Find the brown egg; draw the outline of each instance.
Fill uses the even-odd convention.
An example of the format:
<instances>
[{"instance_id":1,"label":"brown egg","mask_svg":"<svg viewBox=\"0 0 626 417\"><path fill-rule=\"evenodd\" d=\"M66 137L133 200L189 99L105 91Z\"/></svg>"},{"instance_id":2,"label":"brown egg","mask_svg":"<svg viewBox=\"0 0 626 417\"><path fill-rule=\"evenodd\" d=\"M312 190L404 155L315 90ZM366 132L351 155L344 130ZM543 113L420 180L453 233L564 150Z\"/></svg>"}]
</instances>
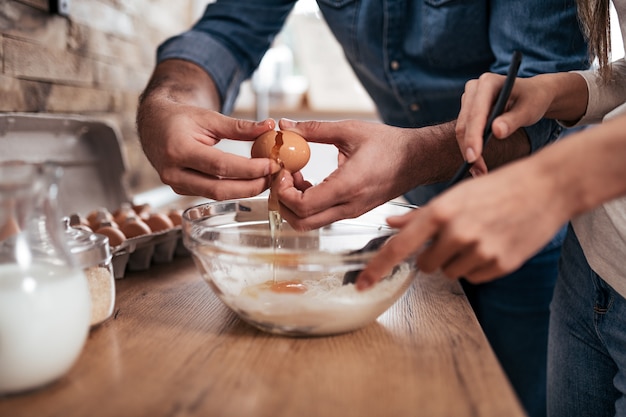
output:
<instances>
[{"instance_id":1,"label":"brown egg","mask_svg":"<svg viewBox=\"0 0 626 417\"><path fill-rule=\"evenodd\" d=\"M70 215L69 220L69 225L73 227L79 226L83 226L87 227L91 229L91 227L89 221L85 218L76 213Z\"/></svg>"},{"instance_id":2,"label":"brown egg","mask_svg":"<svg viewBox=\"0 0 626 417\"><path fill-rule=\"evenodd\" d=\"M113 217L115 221L119 224L121 224L125 221L127 217L132 215L136 215L136 214L132 207L130 203L122 203L118 209L113 213Z\"/></svg>"},{"instance_id":3,"label":"brown egg","mask_svg":"<svg viewBox=\"0 0 626 417\"><path fill-rule=\"evenodd\" d=\"M149 217L151 210L151 205L147 203L143 203L145 204L136 205L132 205L132 207L136 214L143 220L147 219Z\"/></svg>"},{"instance_id":4,"label":"brown egg","mask_svg":"<svg viewBox=\"0 0 626 417\"><path fill-rule=\"evenodd\" d=\"M174 225L175 226L180 226L182 223L182 210L178 209L170 209L168 213L168 216Z\"/></svg>"},{"instance_id":5,"label":"brown egg","mask_svg":"<svg viewBox=\"0 0 626 417\"><path fill-rule=\"evenodd\" d=\"M110 224L104 223L95 233L104 235L109 238L109 244L112 248L118 246L126 240L126 236L124 234L119 228L111 226Z\"/></svg>"},{"instance_id":6,"label":"brown egg","mask_svg":"<svg viewBox=\"0 0 626 417\"><path fill-rule=\"evenodd\" d=\"M142 220L138 217L128 216L125 221L120 227L121 230L127 238L131 238L151 233L150 227Z\"/></svg>"},{"instance_id":7,"label":"brown egg","mask_svg":"<svg viewBox=\"0 0 626 417\"><path fill-rule=\"evenodd\" d=\"M105 222L109 222L113 223L114 221L113 215L105 208L100 208L93 211L87 216L87 220L91 229L96 230L99 228L101 223Z\"/></svg>"},{"instance_id":8,"label":"brown egg","mask_svg":"<svg viewBox=\"0 0 626 417\"><path fill-rule=\"evenodd\" d=\"M174 228L174 224L170 218L166 215L162 213L151 213L149 217L144 221L150 228L152 232L157 232Z\"/></svg>"},{"instance_id":9,"label":"brown egg","mask_svg":"<svg viewBox=\"0 0 626 417\"><path fill-rule=\"evenodd\" d=\"M251 150L251 156L254 158L271 158L276 160L281 164L291 173L299 171L306 165L310 158L310 149L308 144L302 136L290 131L268 131L256 139Z\"/></svg>"},{"instance_id":10,"label":"brown egg","mask_svg":"<svg viewBox=\"0 0 626 417\"><path fill-rule=\"evenodd\" d=\"M13 216L9 216L6 220L5 223L0 225L0 242L5 240L12 236L16 235L20 232L20 228L17 222Z\"/></svg>"}]
</instances>

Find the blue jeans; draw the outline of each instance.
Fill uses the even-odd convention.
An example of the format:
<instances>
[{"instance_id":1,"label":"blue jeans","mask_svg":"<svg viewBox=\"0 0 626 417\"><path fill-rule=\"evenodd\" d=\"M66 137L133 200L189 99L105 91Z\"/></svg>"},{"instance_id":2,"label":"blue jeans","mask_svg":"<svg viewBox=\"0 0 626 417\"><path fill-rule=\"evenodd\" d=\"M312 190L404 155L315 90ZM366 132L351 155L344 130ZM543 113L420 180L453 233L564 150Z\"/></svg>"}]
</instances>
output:
<instances>
[{"instance_id":1,"label":"blue jeans","mask_svg":"<svg viewBox=\"0 0 626 417\"><path fill-rule=\"evenodd\" d=\"M548 415L552 417L591 416L595 417L612 416L626 416L626 300L615 291L592 270L586 260L571 226L564 244L559 275L551 308L549 341L548 382Z\"/></svg>"},{"instance_id":2,"label":"blue jeans","mask_svg":"<svg viewBox=\"0 0 626 417\"><path fill-rule=\"evenodd\" d=\"M506 277L483 284L475 285L462 281L464 289L482 327L498 359L527 413L531 417L546 416L546 380L549 309L558 272L558 264L562 242L565 232L564 227L555 238L538 254L529 260L519 269Z\"/></svg>"}]
</instances>

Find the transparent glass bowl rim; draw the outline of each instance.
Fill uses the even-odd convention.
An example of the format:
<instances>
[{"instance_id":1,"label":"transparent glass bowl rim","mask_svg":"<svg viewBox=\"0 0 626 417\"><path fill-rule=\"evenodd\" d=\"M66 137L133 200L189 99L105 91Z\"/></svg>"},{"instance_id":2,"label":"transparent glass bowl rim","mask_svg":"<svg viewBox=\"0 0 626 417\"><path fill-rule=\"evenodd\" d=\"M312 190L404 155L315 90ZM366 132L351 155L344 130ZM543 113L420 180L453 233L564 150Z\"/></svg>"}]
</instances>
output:
<instances>
[{"instance_id":1,"label":"transparent glass bowl rim","mask_svg":"<svg viewBox=\"0 0 626 417\"><path fill-rule=\"evenodd\" d=\"M270 227L264 228L245 229L242 227L256 222L244 223L229 222L213 225L207 224L207 220L232 213L232 207L243 203L267 204L267 197L251 197L246 198L206 202L190 207L183 212L183 235L185 243L192 252L199 246L209 249L219 250L222 255L243 256L248 256L252 254L263 254L273 250L269 247L250 247L229 245L218 242L203 236L213 236L213 233L222 235L230 233L249 237L270 239L271 235ZM329 238L344 238L369 236L373 238L381 238L383 242L398 231L390 227L383 221L386 217L415 209L418 206L396 201L389 201L355 218L340 220L330 225L309 231L296 231L292 229L282 230L280 236L284 238L295 237L319 236ZM294 254L300 254L300 261L306 264L308 260L325 264L339 263L344 264L365 263L376 253L380 245L375 245L371 248L367 245L356 250L349 250L341 252L332 251L304 249L282 250ZM389 210L388 214L379 213L375 215L381 219L375 223L361 220L375 211L384 212ZM257 219L258 224L267 224L267 217ZM219 211L219 207L231 210ZM346 225L346 227L335 227L338 225ZM211 209L218 209L212 214Z\"/></svg>"}]
</instances>

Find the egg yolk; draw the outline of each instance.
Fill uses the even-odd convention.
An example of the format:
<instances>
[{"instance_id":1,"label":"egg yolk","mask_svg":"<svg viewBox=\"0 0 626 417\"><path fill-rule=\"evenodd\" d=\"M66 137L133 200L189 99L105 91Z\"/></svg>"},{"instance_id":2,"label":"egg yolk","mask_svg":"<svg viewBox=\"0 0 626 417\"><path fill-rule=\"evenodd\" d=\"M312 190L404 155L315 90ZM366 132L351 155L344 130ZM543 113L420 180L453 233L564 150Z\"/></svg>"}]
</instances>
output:
<instances>
[{"instance_id":1,"label":"egg yolk","mask_svg":"<svg viewBox=\"0 0 626 417\"><path fill-rule=\"evenodd\" d=\"M275 282L271 281L269 287L270 291L278 293L291 293L298 294L303 293L307 291L307 287L299 281L287 281Z\"/></svg>"}]
</instances>

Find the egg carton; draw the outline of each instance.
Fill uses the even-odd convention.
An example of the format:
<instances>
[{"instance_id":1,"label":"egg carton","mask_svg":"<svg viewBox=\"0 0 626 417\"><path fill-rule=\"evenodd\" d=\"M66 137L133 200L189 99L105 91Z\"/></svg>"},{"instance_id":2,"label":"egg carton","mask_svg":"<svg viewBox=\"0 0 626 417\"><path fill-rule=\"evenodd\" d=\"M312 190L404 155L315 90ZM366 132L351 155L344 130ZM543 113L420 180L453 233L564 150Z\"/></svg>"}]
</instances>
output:
<instances>
[{"instance_id":1,"label":"egg carton","mask_svg":"<svg viewBox=\"0 0 626 417\"><path fill-rule=\"evenodd\" d=\"M60 214L87 213L99 206L112 212L126 202L133 202L125 182L126 163L119 134L114 127L104 121L75 115L28 113L0 113L0 161L21 160L32 163L52 162L63 168L63 175L58 185L58 209ZM180 226L171 229L128 239L112 249L115 278L123 278L127 271L147 270L151 265L169 262L176 256L188 256L188 252L182 243L182 232ZM154 211L159 211L159 207L153 206Z\"/></svg>"},{"instance_id":2,"label":"egg carton","mask_svg":"<svg viewBox=\"0 0 626 417\"><path fill-rule=\"evenodd\" d=\"M175 256L189 256L189 252L182 242L182 231L181 226L176 226L175 228L154 233L134 237L126 240L116 247L112 248L112 261L115 278L124 278L126 271L141 271L149 269L152 264L159 264L171 262Z\"/></svg>"}]
</instances>

